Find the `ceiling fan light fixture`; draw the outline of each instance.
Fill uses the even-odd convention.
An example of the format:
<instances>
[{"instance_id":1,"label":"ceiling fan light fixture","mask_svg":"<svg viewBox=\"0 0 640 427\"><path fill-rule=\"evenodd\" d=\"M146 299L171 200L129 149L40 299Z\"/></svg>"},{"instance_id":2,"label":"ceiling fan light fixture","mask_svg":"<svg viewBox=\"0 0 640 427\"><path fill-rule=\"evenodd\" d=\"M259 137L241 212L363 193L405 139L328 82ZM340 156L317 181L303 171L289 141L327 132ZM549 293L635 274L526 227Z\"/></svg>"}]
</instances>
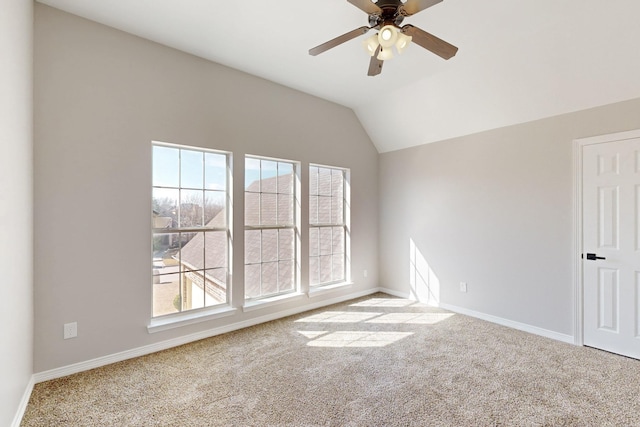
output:
<instances>
[{"instance_id":1,"label":"ceiling fan light fixture","mask_svg":"<svg viewBox=\"0 0 640 427\"><path fill-rule=\"evenodd\" d=\"M379 45L378 38L377 34L367 38L363 41L363 46L365 50L370 56L374 56L375 53Z\"/></svg>"},{"instance_id":2,"label":"ceiling fan light fixture","mask_svg":"<svg viewBox=\"0 0 640 427\"><path fill-rule=\"evenodd\" d=\"M398 32L397 39L397 41L395 45L397 50L399 54L402 54L404 50L408 47L412 40L412 37L404 34L400 32Z\"/></svg>"},{"instance_id":3,"label":"ceiling fan light fixture","mask_svg":"<svg viewBox=\"0 0 640 427\"><path fill-rule=\"evenodd\" d=\"M357 28L310 49L308 54L315 56L351 40L364 35L373 30L378 33L361 41L363 48L371 57L368 72L369 77L379 75L382 69L383 62L394 57L394 47L400 55L409 46L414 38L417 45L447 60L456 55L458 48L435 36L421 29L410 24L403 25L404 19L439 3L444 0L346 0L350 3L368 14L369 25Z\"/></svg>"},{"instance_id":4,"label":"ceiling fan light fixture","mask_svg":"<svg viewBox=\"0 0 640 427\"><path fill-rule=\"evenodd\" d=\"M378 41L380 45L384 48L389 48L395 44L397 40L398 36L398 32L396 28L392 25L384 25L380 30L378 34Z\"/></svg>"},{"instance_id":5,"label":"ceiling fan light fixture","mask_svg":"<svg viewBox=\"0 0 640 427\"><path fill-rule=\"evenodd\" d=\"M382 47L377 57L378 60L384 61L392 59L394 55L393 54L391 47L386 48Z\"/></svg>"}]
</instances>

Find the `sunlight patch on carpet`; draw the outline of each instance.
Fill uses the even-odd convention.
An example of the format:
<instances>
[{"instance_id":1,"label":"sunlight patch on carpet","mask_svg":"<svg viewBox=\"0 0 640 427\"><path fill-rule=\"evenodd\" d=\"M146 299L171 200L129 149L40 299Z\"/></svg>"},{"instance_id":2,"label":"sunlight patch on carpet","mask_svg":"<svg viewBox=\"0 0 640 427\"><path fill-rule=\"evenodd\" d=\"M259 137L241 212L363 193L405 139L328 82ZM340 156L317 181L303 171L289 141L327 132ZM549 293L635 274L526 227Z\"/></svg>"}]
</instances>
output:
<instances>
[{"instance_id":1,"label":"sunlight patch on carpet","mask_svg":"<svg viewBox=\"0 0 640 427\"><path fill-rule=\"evenodd\" d=\"M391 313L366 321L366 323L395 324L435 324L454 316L454 313Z\"/></svg>"},{"instance_id":2,"label":"sunlight patch on carpet","mask_svg":"<svg viewBox=\"0 0 640 427\"><path fill-rule=\"evenodd\" d=\"M384 347L414 334L411 332L392 332L370 331L337 331L317 338L307 343L308 346L315 347Z\"/></svg>"},{"instance_id":3,"label":"sunlight patch on carpet","mask_svg":"<svg viewBox=\"0 0 640 427\"><path fill-rule=\"evenodd\" d=\"M396 298L372 298L367 300L356 303L350 305L350 307L406 307L412 305L417 302L409 300Z\"/></svg>"},{"instance_id":4,"label":"sunlight patch on carpet","mask_svg":"<svg viewBox=\"0 0 640 427\"><path fill-rule=\"evenodd\" d=\"M327 311L316 314L294 321L296 322L309 323L353 323L364 322L385 313L369 312L357 312L335 311Z\"/></svg>"},{"instance_id":5,"label":"sunlight patch on carpet","mask_svg":"<svg viewBox=\"0 0 640 427\"><path fill-rule=\"evenodd\" d=\"M320 337L320 336L328 333L330 331L296 331L299 333L309 339L314 339Z\"/></svg>"}]
</instances>

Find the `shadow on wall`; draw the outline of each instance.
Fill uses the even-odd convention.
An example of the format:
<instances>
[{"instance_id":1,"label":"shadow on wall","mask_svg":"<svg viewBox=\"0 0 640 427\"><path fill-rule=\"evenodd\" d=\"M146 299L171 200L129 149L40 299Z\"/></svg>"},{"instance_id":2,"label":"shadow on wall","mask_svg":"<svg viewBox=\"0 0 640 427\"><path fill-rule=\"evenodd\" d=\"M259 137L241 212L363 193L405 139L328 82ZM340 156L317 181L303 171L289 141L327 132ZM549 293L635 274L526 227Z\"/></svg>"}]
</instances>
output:
<instances>
[{"instance_id":1,"label":"shadow on wall","mask_svg":"<svg viewBox=\"0 0 640 427\"><path fill-rule=\"evenodd\" d=\"M430 267L419 248L418 248L413 239L409 238L409 266L410 298L429 305L435 306L439 306L440 302L440 282L436 274Z\"/></svg>"}]
</instances>

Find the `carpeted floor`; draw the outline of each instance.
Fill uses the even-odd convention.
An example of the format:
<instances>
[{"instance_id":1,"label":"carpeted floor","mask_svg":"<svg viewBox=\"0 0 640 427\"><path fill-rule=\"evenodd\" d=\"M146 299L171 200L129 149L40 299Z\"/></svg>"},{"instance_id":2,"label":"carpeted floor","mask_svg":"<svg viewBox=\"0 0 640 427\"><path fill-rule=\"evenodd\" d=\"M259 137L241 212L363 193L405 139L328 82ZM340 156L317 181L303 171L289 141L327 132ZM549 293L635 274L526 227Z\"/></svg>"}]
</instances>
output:
<instances>
[{"instance_id":1,"label":"carpeted floor","mask_svg":"<svg viewBox=\"0 0 640 427\"><path fill-rule=\"evenodd\" d=\"M593 349L573 346L382 294L375 295L275 321L124 362L36 385L21 426L437 426L640 426L640 362Z\"/></svg>"}]
</instances>

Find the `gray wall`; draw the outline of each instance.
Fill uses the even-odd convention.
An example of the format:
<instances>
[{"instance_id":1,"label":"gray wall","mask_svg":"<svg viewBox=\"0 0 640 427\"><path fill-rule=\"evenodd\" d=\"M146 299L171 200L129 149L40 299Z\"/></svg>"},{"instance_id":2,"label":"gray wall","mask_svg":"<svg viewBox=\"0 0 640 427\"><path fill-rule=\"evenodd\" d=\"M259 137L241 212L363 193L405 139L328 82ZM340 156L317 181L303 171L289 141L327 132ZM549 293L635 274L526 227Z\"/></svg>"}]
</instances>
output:
<instances>
[{"instance_id":1,"label":"gray wall","mask_svg":"<svg viewBox=\"0 0 640 427\"><path fill-rule=\"evenodd\" d=\"M572 280L573 234L573 178L572 139L640 128L640 99L607 106L380 155L380 285L407 295L412 293L410 269L410 238L423 258L417 270L431 270L432 283L439 281L441 303L573 336L573 284ZM468 293L459 292L459 282L467 282Z\"/></svg>"},{"instance_id":2,"label":"gray wall","mask_svg":"<svg viewBox=\"0 0 640 427\"><path fill-rule=\"evenodd\" d=\"M299 307L292 303L150 335L146 330L151 309L150 245L150 140L156 140L233 151L237 175L241 176L244 153L301 160L304 170L309 162L348 167L352 170L352 245L354 286L308 300L316 303L382 286L402 294L411 295L410 244L412 240L422 260L417 268L428 281L440 283L440 302L569 335L573 334L572 241L572 139L640 128L640 99L399 151L378 155L351 110L38 4L36 8L35 99L35 373L52 369ZM62 341L62 324L73 320L79 323L79 338ZM241 237L242 198L237 199L234 219ZM30 356L29 344L15 344L21 356ZM26 172L17 172L9 181L24 182ZM29 151L11 146L16 159ZM242 268L235 269L234 281L242 283ZM458 291L460 281L468 282L468 293ZM242 254L242 238L237 240L234 253ZM21 268L20 282L29 276L28 268ZM234 191L241 196L242 184L236 180ZM16 308L24 317L30 306ZM17 138L28 142L26 133Z\"/></svg>"},{"instance_id":3,"label":"gray wall","mask_svg":"<svg viewBox=\"0 0 640 427\"><path fill-rule=\"evenodd\" d=\"M0 311L0 323L3 327L0 336L0 425L9 427L20 409L21 400L27 391L33 370L33 236L32 232L33 214L32 118L33 114L32 53L32 42L33 3L28 0L9 0L3 3L0 15L0 108L0 144L2 152L0 156L0 271L2 275L2 307Z\"/></svg>"},{"instance_id":4,"label":"gray wall","mask_svg":"<svg viewBox=\"0 0 640 427\"><path fill-rule=\"evenodd\" d=\"M304 191L309 162L351 168L352 198L352 246L353 286L296 303L308 304L366 291L377 287L377 152L351 110L39 4L36 8L35 49L35 372L40 372L293 308L292 303L224 318L152 334L147 333L151 310L150 230L151 140L233 151L236 177L242 176L244 154L262 155L302 161ZM242 181L234 181L236 238L234 254L242 254ZM78 321L78 338L62 340L62 324ZM242 284L242 268L234 269L234 282ZM306 266L304 239L302 265ZM363 278L362 270L369 270L368 278Z\"/></svg>"}]
</instances>

